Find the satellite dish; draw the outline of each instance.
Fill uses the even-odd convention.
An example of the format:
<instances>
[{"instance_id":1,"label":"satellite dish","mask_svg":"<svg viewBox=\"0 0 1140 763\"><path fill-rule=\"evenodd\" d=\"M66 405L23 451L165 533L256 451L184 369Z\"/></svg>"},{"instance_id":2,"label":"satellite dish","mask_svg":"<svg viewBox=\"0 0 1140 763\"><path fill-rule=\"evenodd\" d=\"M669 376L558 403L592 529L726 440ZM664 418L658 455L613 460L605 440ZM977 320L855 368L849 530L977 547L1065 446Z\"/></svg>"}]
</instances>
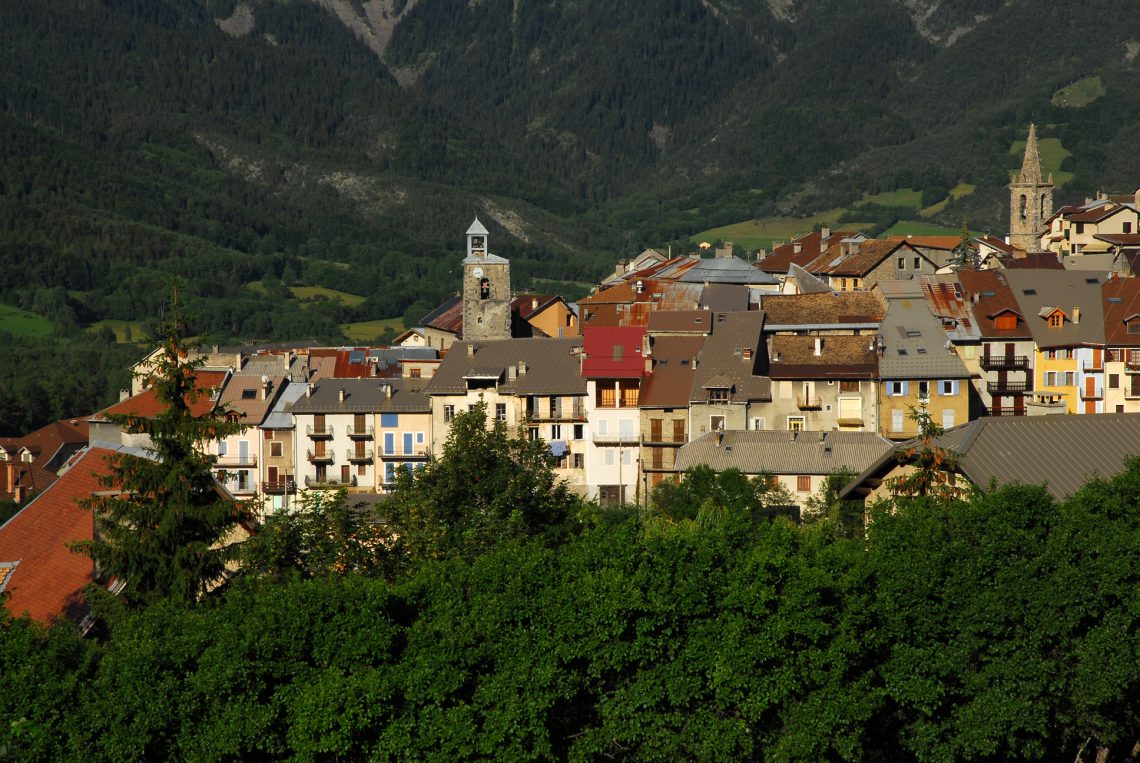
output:
<instances>
[{"instance_id":1,"label":"satellite dish","mask_svg":"<svg viewBox=\"0 0 1140 763\"><path fill-rule=\"evenodd\" d=\"M701 242L699 245L700 248L704 250L711 248L711 244L708 242Z\"/></svg>"}]
</instances>

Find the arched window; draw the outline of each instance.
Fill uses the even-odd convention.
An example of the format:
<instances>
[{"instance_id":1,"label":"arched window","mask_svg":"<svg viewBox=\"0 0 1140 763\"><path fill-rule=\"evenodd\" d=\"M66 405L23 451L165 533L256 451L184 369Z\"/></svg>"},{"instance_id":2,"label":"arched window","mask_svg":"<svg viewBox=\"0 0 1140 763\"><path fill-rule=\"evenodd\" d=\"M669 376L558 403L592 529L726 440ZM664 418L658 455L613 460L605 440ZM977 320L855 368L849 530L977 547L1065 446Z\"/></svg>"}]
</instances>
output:
<instances>
[{"instance_id":1,"label":"arched window","mask_svg":"<svg viewBox=\"0 0 1140 763\"><path fill-rule=\"evenodd\" d=\"M1046 195L1042 194L1040 198L1040 216L1043 220L1047 216L1046 207Z\"/></svg>"},{"instance_id":2,"label":"arched window","mask_svg":"<svg viewBox=\"0 0 1140 763\"><path fill-rule=\"evenodd\" d=\"M1027 211L1027 199L1025 195L1021 195L1019 205L1020 217L1021 221L1026 219Z\"/></svg>"},{"instance_id":3,"label":"arched window","mask_svg":"<svg viewBox=\"0 0 1140 763\"><path fill-rule=\"evenodd\" d=\"M480 299L488 299L490 295L490 286L488 278L485 277L480 280Z\"/></svg>"}]
</instances>

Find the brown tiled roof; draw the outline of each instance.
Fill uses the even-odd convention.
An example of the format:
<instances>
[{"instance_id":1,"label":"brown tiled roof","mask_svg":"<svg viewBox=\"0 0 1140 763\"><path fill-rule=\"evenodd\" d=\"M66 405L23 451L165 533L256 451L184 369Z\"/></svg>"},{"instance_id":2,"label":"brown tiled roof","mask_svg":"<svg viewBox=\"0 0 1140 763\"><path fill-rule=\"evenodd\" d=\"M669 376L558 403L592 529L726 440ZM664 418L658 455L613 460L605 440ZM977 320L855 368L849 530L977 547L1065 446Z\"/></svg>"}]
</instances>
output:
<instances>
[{"instance_id":1,"label":"brown tiled roof","mask_svg":"<svg viewBox=\"0 0 1140 763\"><path fill-rule=\"evenodd\" d=\"M665 333L708 334L711 330L711 313L707 310L659 310L652 312L649 316L647 325L649 333Z\"/></svg>"},{"instance_id":2,"label":"brown tiled roof","mask_svg":"<svg viewBox=\"0 0 1140 763\"><path fill-rule=\"evenodd\" d=\"M1002 239L991 235L984 235L975 239L980 243L1007 254L1014 254L1015 252L1022 251L1015 246L1006 242Z\"/></svg>"},{"instance_id":3,"label":"brown tiled roof","mask_svg":"<svg viewBox=\"0 0 1140 763\"><path fill-rule=\"evenodd\" d=\"M433 311L420 320L423 327L428 327L458 335L462 334L463 312L463 302L461 296L457 295L446 300Z\"/></svg>"},{"instance_id":4,"label":"brown tiled roof","mask_svg":"<svg viewBox=\"0 0 1140 763\"><path fill-rule=\"evenodd\" d=\"M961 236L940 236L934 235L928 236L906 235L896 235L888 237L888 240L895 241L904 241L916 247L935 249L953 250L962 240Z\"/></svg>"},{"instance_id":5,"label":"brown tiled roof","mask_svg":"<svg viewBox=\"0 0 1140 763\"><path fill-rule=\"evenodd\" d=\"M20 438L0 438L0 445L9 450L25 447L33 454L33 464L40 467L46 467L61 450L66 448L65 454L72 453L88 443L89 424L86 418L55 421Z\"/></svg>"},{"instance_id":6,"label":"brown tiled roof","mask_svg":"<svg viewBox=\"0 0 1140 763\"><path fill-rule=\"evenodd\" d=\"M280 394L285 382L285 376L270 376L267 381L268 387L258 376L236 375L230 378L217 403L228 411L238 414L240 423L252 426L260 425Z\"/></svg>"},{"instance_id":7,"label":"brown tiled roof","mask_svg":"<svg viewBox=\"0 0 1140 763\"><path fill-rule=\"evenodd\" d=\"M1121 233L1104 233L1097 234L1094 238L1116 245L1128 247L1140 246L1140 233L1125 234Z\"/></svg>"},{"instance_id":8,"label":"brown tiled roof","mask_svg":"<svg viewBox=\"0 0 1140 763\"><path fill-rule=\"evenodd\" d=\"M776 335L771 338L769 361L769 374L772 379L870 378L876 374L878 357L874 345L875 337L870 335L857 336L843 335L814 336ZM817 341L822 343L820 355L814 354Z\"/></svg>"},{"instance_id":9,"label":"brown tiled roof","mask_svg":"<svg viewBox=\"0 0 1140 763\"><path fill-rule=\"evenodd\" d=\"M1013 270L1005 274L1011 290L1020 307L1019 311L1025 318L1038 348L1067 347L1078 345L1102 345L1104 340L1103 304L1101 284L1104 279L1087 272L1043 270ZM1058 308L1068 317L1059 328L1049 327L1047 318ZM1079 322L1073 320L1075 307L1080 309L1081 315Z\"/></svg>"},{"instance_id":10,"label":"brown tiled roof","mask_svg":"<svg viewBox=\"0 0 1140 763\"><path fill-rule=\"evenodd\" d=\"M904 247L911 253L919 253L905 241L896 241L875 239L859 243L856 251L846 255L842 254L842 244L834 245L804 268L810 273L837 276L864 277L895 251Z\"/></svg>"},{"instance_id":11,"label":"brown tiled roof","mask_svg":"<svg viewBox=\"0 0 1140 763\"><path fill-rule=\"evenodd\" d=\"M0 462L0 500L12 500L15 496L18 488L22 488L24 500L33 493L37 494L44 491L58 480L57 474L35 463L25 463L19 460L18 454L12 453L12 460Z\"/></svg>"},{"instance_id":12,"label":"brown tiled roof","mask_svg":"<svg viewBox=\"0 0 1140 763\"><path fill-rule=\"evenodd\" d=\"M763 311L726 313L725 322L716 324L712 335L705 340L690 390L690 401L703 401L707 399L706 384L715 377L724 376L732 381L733 387L729 397L731 402L746 402L752 400L771 400L771 381L760 373L763 362L761 344L765 315Z\"/></svg>"},{"instance_id":13,"label":"brown tiled roof","mask_svg":"<svg viewBox=\"0 0 1140 763\"><path fill-rule=\"evenodd\" d=\"M1122 205L1114 204L1104 204L1086 210L1073 213L1065 216L1065 219L1070 222L1083 222L1098 223L1128 208Z\"/></svg>"},{"instance_id":14,"label":"brown tiled roof","mask_svg":"<svg viewBox=\"0 0 1140 763\"><path fill-rule=\"evenodd\" d=\"M1140 312L1140 278L1114 278L1105 282L1101 288L1104 300L1105 342L1110 347L1140 346L1140 334L1128 334L1127 325L1124 321Z\"/></svg>"},{"instance_id":15,"label":"brown tiled roof","mask_svg":"<svg viewBox=\"0 0 1140 763\"><path fill-rule=\"evenodd\" d=\"M651 338L651 355L653 362L652 370L642 383L639 399L639 407L684 407L688 405L695 369L694 360L702 350L705 342L705 336L656 336Z\"/></svg>"},{"instance_id":16,"label":"brown tiled roof","mask_svg":"<svg viewBox=\"0 0 1140 763\"><path fill-rule=\"evenodd\" d=\"M783 275L788 272L790 265L795 264L801 267L805 266L825 251L830 242L836 242L856 234L852 232L832 231L828 239L822 239L822 231L815 231L799 237L788 243L774 248L771 254L756 264L758 268L768 273ZM796 252L796 244L800 244L800 251Z\"/></svg>"},{"instance_id":17,"label":"brown tiled roof","mask_svg":"<svg viewBox=\"0 0 1140 763\"><path fill-rule=\"evenodd\" d=\"M886 313L886 305L880 297L871 292L820 292L816 293L788 295L763 295L761 305L767 317L765 321L767 326L811 325L853 323L878 323Z\"/></svg>"},{"instance_id":18,"label":"brown tiled roof","mask_svg":"<svg viewBox=\"0 0 1140 763\"><path fill-rule=\"evenodd\" d=\"M1064 265L1053 252L1037 252L1035 253L1028 253L1022 256L1006 255L998 256L1004 269L1042 269L1063 270Z\"/></svg>"},{"instance_id":19,"label":"brown tiled roof","mask_svg":"<svg viewBox=\"0 0 1140 763\"><path fill-rule=\"evenodd\" d=\"M11 596L6 605L9 611L17 615L26 612L35 620L46 622L67 614L79 620L84 610L81 595L83 587L93 581L93 564L90 558L71 550L68 545L77 541L91 541L93 536L93 515L79 506L75 501L91 497L93 493L106 489L99 483L99 476L109 473L105 458L114 455L114 451L93 447L86 451L60 478L53 486L38 496L0 528L0 563L15 562L5 589Z\"/></svg>"},{"instance_id":20,"label":"brown tiled roof","mask_svg":"<svg viewBox=\"0 0 1140 763\"><path fill-rule=\"evenodd\" d=\"M983 271L961 270L957 275L965 293L972 304L974 317L980 336L984 339L1001 339L1020 340L1029 339L1033 336L1003 273L996 270ZM1007 310L1012 311L1019 316L1018 326L1013 329L996 329L994 317ZM973 301L977 294L977 302Z\"/></svg>"},{"instance_id":21,"label":"brown tiled roof","mask_svg":"<svg viewBox=\"0 0 1140 763\"><path fill-rule=\"evenodd\" d=\"M142 392L105 409L93 417L96 421L108 414L131 415L149 418L160 414L163 410L153 389L148 389ZM189 405L191 413L194 417L204 416L215 408L215 400L211 395L211 390L218 390L225 383L228 372L199 370L194 375L196 386L201 392Z\"/></svg>"},{"instance_id":22,"label":"brown tiled roof","mask_svg":"<svg viewBox=\"0 0 1140 763\"><path fill-rule=\"evenodd\" d=\"M626 304L633 302L635 298L634 288L630 283L624 282L598 291L591 295L578 300L578 305Z\"/></svg>"}]
</instances>

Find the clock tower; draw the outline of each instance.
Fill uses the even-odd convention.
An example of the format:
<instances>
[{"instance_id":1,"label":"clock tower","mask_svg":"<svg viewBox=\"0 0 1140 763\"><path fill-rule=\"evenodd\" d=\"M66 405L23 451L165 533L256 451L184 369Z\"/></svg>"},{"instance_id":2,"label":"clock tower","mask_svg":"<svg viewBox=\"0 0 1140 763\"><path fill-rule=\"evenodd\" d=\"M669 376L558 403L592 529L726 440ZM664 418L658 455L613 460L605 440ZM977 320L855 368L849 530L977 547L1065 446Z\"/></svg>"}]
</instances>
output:
<instances>
[{"instance_id":1,"label":"clock tower","mask_svg":"<svg viewBox=\"0 0 1140 763\"><path fill-rule=\"evenodd\" d=\"M505 339L511 338L511 293L509 260L492 254L488 250L488 231L476 217L467 231L466 257L463 262L463 340L478 340Z\"/></svg>"}]
</instances>

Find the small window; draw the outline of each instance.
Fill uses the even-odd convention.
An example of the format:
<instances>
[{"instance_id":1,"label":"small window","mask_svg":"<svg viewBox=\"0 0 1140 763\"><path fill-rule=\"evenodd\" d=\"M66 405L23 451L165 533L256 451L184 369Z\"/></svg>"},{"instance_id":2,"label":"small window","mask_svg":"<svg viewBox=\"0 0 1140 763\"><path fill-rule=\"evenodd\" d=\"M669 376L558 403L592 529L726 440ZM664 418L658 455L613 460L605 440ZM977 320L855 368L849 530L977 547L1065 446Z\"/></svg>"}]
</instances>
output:
<instances>
[{"instance_id":1,"label":"small window","mask_svg":"<svg viewBox=\"0 0 1140 763\"><path fill-rule=\"evenodd\" d=\"M271 457L281 457L283 453L282 448L282 443L278 442L272 442L270 448Z\"/></svg>"},{"instance_id":2,"label":"small window","mask_svg":"<svg viewBox=\"0 0 1140 763\"><path fill-rule=\"evenodd\" d=\"M710 431L723 431L725 428L725 416L710 416Z\"/></svg>"},{"instance_id":3,"label":"small window","mask_svg":"<svg viewBox=\"0 0 1140 763\"><path fill-rule=\"evenodd\" d=\"M241 397L245 400L249 400L256 399L257 393L256 389L243 389Z\"/></svg>"},{"instance_id":4,"label":"small window","mask_svg":"<svg viewBox=\"0 0 1140 763\"><path fill-rule=\"evenodd\" d=\"M1132 222L1123 222L1122 225L1122 232L1125 234L1132 234Z\"/></svg>"},{"instance_id":5,"label":"small window","mask_svg":"<svg viewBox=\"0 0 1140 763\"><path fill-rule=\"evenodd\" d=\"M788 428L789 431L798 432L804 431L805 425L805 418L802 416L793 416L787 418Z\"/></svg>"},{"instance_id":6,"label":"small window","mask_svg":"<svg viewBox=\"0 0 1140 763\"><path fill-rule=\"evenodd\" d=\"M944 396L952 396L957 394L956 385L955 381L951 380L944 380L940 382L940 394Z\"/></svg>"},{"instance_id":7,"label":"small window","mask_svg":"<svg viewBox=\"0 0 1140 763\"><path fill-rule=\"evenodd\" d=\"M929 398L929 382L925 381L918 381L918 394L920 398Z\"/></svg>"},{"instance_id":8,"label":"small window","mask_svg":"<svg viewBox=\"0 0 1140 763\"><path fill-rule=\"evenodd\" d=\"M1063 315L1059 312L1055 312L1049 316L1049 326L1053 328L1058 328L1062 327L1063 323Z\"/></svg>"},{"instance_id":9,"label":"small window","mask_svg":"<svg viewBox=\"0 0 1140 763\"><path fill-rule=\"evenodd\" d=\"M797 475L797 492L806 493L811 493L811 479L810 475Z\"/></svg>"},{"instance_id":10,"label":"small window","mask_svg":"<svg viewBox=\"0 0 1140 763\"><path fill-rule=\"evenodd\" d=\"M454 418L455 414L455 405L448 404L443 406L443 419L445 423L450 422Z\"/></svg>"},{"instance_id":11,"label":"small window","mask_svg":"<svg viewBox=\"0 0 1140 763\"><path fill-rule=\"evenodd\" d=\"M1108 374L1108 389L1119 389L1119 374Z\"/></svg>"},{"instance_id":12,"label":"small window","mask_svg":"<svg viewBox=\"0 0 1140 763\"><path fill-rule=\"evenodd\" d=\"M495 408L495 417L497 421L504 422L507 420L506 403L496 403Z\"/></svg>"},{"instance_id":13,"label":"small window","mask_svg":"<svg viewBox=\"0 0 1140 763\"><path fill-rule=\"evenodd\" d=\"M918 270L920 269L921 265L920 266L921 261L920 257L916 256L913 259L913 269Z\"/></svg>"},{"instance_id":14,"label":"small window","mask_svg":"<svg viewBox=\"0 0 1140 763\"><path fill-rule=\"evenodd\" d=\"M573 453L572 456L572 464L573 468L578 469L584 468L584 455L579 453Z\"/></svg>"},{"instance_id":15,"label":"small window","mask_svg":"<svg viewBox=\"0 0 1140 763\"><path fill-rule=\"evenodd\" d=\"M1140 334L1140 320L1134 319L1127 324L1127 334Z\"/></svg>"},{"instance_id":16,"label":"small window","mask_svg":"<svg viewBox=\"0 0 1140 763\"><path fill-rule=\"evenodd\" d=\"M409 370L409 374L410 378L421 378L421 369L417 367L414 367Z\"/></svg>"},{"instance_id":17,"label":"small window","mask_svg":"<svg viewBox=\"0 0 1140 763\"><path fill-rule=\"evenodd\" d=\"M897 270L905 270L905 257L900 256L897 260Z\"/></svg>"},{"instance_id":18,"label":"small window","mask_svg":"<svg viewBox=\"0 0 1140 763\"><path fill-rule=\"evenodd\" d=\"M724 388L715 388L709 390L709 404L727 403L729 399L729 390Z\"/></svg>"}]
</instances>

